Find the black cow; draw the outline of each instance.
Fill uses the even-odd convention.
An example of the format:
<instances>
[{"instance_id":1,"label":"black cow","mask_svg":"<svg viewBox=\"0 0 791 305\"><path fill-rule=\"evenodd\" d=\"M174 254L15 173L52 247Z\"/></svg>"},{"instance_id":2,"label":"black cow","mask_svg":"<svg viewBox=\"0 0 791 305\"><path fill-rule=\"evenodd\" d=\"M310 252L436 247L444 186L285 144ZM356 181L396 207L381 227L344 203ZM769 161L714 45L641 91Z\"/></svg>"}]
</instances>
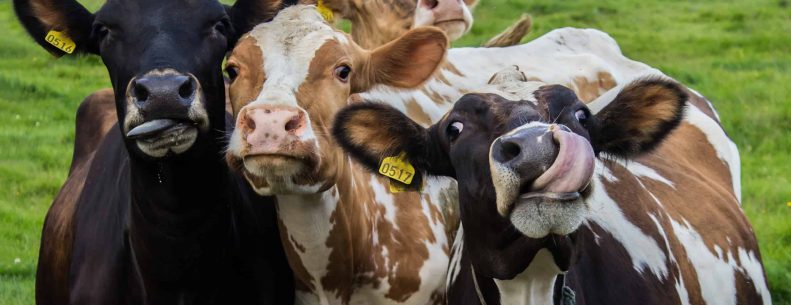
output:
<instances>
[{"instance_id":1,"label":"black cow","mask_svg":"<svg viewBox=\"0 0 791 305\"><path fill-rule=\"evenodd\" d=\"M513 101L494 94L470 94L461 98L447 115L427 130L394 108L382 104L364 103L350 106L337 114L333 133L342 147L374 172L384 156L402 156L423 174L449 176L458 180L462 238L455 241L448 279L448 304L652 304L771 304L755 236L736 199L728 165L719 158L711 139L724 135L716 120L688 101L691 92L665 78L647 78L625 85L611 101L594 116L569 88L525 82L525 101ZM711 126L705 135L698 126Z\"/></svg>"},{"instance_id":2,"label":"black cow","mask_svg":"<svg viewBox=\"0 0 791 305\"><path fill-rule=\"evenodd\" d=\"M104 90L86 101L79 110L74 160L69 176L49 211L44 226L37 278L36 298L38 304L284 304L293 302L292 276L281 248L272 205L257 196L252 196L246 182L229 173L223 161L226 122L225 99L221 62L238 37L258 23L270 19L281 5L278 1L239 0L233 7L225 7L215 0L109 0L95 15L73 0L14 0L14 7L19 19L30 34L42 47L57 55L70 52L101 55L112 81L118 124L105 135L101 136L115 118L107 117L106 101L110 93Z\"/></svg>"}]
</instances>

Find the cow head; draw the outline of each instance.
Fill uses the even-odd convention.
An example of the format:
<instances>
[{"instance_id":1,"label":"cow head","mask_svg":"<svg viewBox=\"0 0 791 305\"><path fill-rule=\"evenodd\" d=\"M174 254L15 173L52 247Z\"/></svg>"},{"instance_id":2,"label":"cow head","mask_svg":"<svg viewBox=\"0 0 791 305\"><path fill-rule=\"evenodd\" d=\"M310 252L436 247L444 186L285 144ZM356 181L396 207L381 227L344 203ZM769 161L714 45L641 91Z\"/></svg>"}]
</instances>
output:
<instances>
[{"instance_id":1,"label":"cow head","mask_svg":"<svg viewBox=\"0 0 791 305\"><path fill-rule=\"evenodd\" d=\"M340 145L368 168L376 170L384 157L404 155L417 170L428 175L450 176L458 180L461 218L464 228L465 251L469 253L477 272L493 278L510 279L524 270L542 247L549 249L559 267L568 268L575 251L574 232L584 222L587 213L586 202L596 159L601 154L619 158L631 158L654 148L680 122L687 97L679 85L665 79L643 79L627 85L612 102L594 116L571 90L561 86L530 82L523 83L525 90L531 93L527 100L513 101L494 94L468 94L461 98L441 121L425 129L397 110L383 104L361 103L349 106L338 114L333 132Z\"/></svg>"},{"instance_id":2,"label":"cow head","mask_svg":"<svg viewBox=\"0 0 791 305\"><path fill-rule=\"evenodd\" d=\"M337 15L352 22L351 31L355 41L360 45L366 48L371 48L383 45L395 39L410 29L422 26L435 26L445 31L451 40L456 40L472 28L473 19L470 8L476 4L478 0L325 0L321 2ZM316 4L315 0L307 0Z\"/></svg>"},{"instance_id":3,"label":"cow head","mask_svg":"<svg viewBox=\"0 0 791 305\"><path fill-rule=\"evenodd\" d=\"M417 86L430 77L443 59L447 45L447 37L436 28L424 28L413 30L393 42L371 51L360 48L346 34L331 27L312 6L294 6L283 10L273 21L258 26L241 39L229 58L226 69L231 77L230 94L236 120L236 127L231 137L227 157L232 167L240 169L259 194L313 193L325 190L335 184L346 158L331 137L330 130L334 114L348 103L351 94L365 91L378 84L405 88Z\"/></svg>"},{"instance_id":4,"label":"cow head","mask_svg":"<svg viewBox=\"0 0 791 305\"><path fill-rule=\"evenodd\" d=\"M76 43L74 52L100 55L108 70L115 94L119 124L126 139L127 147L133 155L149 158L160 158L169 155L186 154L191 148L217 142L216 130L224 130L224 89L221 65L224 56L240 34L246 32L254 25L271 17L279 4L278 0L266 1L241 0L232 7L226 7L215 0L168 1L162 0L109 0L95 13L91 13L74 0L14 0L14 8L24 27L41 46L58 56L65 53L47 42L50 31L59 31Z\"/></svg>"}]
</instances>

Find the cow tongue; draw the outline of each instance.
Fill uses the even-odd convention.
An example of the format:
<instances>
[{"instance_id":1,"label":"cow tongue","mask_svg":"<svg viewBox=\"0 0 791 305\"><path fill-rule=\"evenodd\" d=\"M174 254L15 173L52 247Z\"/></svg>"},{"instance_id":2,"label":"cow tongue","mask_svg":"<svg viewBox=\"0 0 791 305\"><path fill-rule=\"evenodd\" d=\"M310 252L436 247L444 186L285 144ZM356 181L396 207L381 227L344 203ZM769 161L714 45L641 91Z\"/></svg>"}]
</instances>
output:
<instances>
[{"instance_id":1,"label":"cow tongue","mask_svg":"<svg viewBox=\"0 0 791 305\"><path fill-rule=\"evenodd\" d=\"M144 138L161 133L166 130L178 124L178 122L174 120L170 119L158 119L156 120L148 121L134 128L127 133L127 138L132 139L137 139Z\"/></svg>"},{"instance_id":2,"label":"cow tongue","mask_svg":"<svg viewBox=\"0 0 791 305\"><path fill-rule=\"evenodd\" d=\"M560 147L556 158L550 168L535 180L531 187L531 191L545 193L575 193L584 189L590 181L593 173L595 156L589 141L583 137L571 132L564 131L556 127L553 131L553 137Z\"/></svg>"}]
</instances>

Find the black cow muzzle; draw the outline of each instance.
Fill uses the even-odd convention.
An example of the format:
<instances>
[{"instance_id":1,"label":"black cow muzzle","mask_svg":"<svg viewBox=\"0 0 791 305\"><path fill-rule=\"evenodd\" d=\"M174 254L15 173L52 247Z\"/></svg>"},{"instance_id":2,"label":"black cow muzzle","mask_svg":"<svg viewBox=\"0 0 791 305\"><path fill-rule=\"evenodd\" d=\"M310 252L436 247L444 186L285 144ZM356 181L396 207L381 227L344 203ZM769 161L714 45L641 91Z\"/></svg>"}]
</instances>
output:
<instances>
[{"instance_id":1,"label":"black cow muzzle","mask_svg":"<svg viewBox=\"0 0 791 305\"><path fill-rule=\"evenodd\" d=\"M199 82L193 75L186 73L181 73L171 69L156 69L132 80L129 84L127 92L127 110L124 122L124 129L127 139L135 141L142 152L151 157L163 157L169 153L179 154L185 152L193 145L201 131L207 131L209 120L204 104L204 96Z\"/></svg>"}]
</instances>

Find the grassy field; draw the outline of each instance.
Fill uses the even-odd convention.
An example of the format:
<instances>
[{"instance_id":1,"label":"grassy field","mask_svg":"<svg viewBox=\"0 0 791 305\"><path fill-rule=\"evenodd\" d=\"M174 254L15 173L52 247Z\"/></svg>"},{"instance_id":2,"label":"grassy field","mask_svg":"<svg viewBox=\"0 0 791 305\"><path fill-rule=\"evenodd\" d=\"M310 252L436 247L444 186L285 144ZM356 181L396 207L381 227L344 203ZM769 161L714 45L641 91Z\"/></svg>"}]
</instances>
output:
<instances>
[{"instance_id":1,"label":"grassy field","mask_svg":"<svg viewBox=\"0 0 791 305\"><path fill-rule=\"evenodd\" d=\"M558 1L554 0L481 0L475 12L476 22L472 32L456 45L478 45L502 29L525 11L534 16L534 29L527 41L555 28L567 26L599 28L611 34L628 56L656 67L709 97L718 109L726 129L741 148L744 208L752 223L758 237L775 304L791 304L791 207L787 206L791 199L791 64L791 9L787 0L696 1L622 0L605 1L591 0ZM98 57L68 57L56 60L26 37L13 15L9 0L0 1L0 59L0 216L0 304L33 304L33 291L40 232L47 208L66 176L70 160L73 138L74 113L81 99L96 89L110 86L107 74ZM99 0L91 0L87 6L96 8Z\"/></svg>"}]
</instances>

